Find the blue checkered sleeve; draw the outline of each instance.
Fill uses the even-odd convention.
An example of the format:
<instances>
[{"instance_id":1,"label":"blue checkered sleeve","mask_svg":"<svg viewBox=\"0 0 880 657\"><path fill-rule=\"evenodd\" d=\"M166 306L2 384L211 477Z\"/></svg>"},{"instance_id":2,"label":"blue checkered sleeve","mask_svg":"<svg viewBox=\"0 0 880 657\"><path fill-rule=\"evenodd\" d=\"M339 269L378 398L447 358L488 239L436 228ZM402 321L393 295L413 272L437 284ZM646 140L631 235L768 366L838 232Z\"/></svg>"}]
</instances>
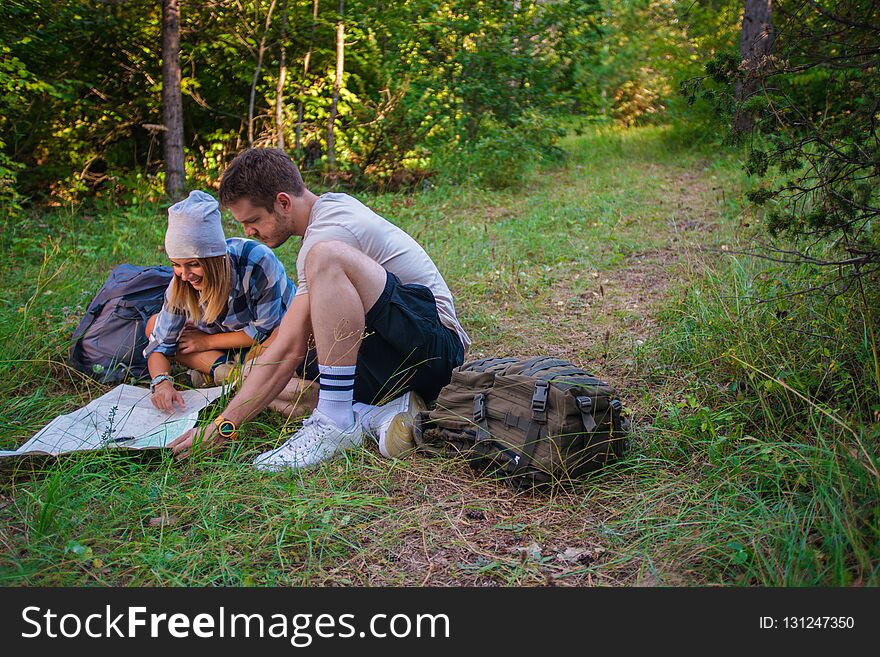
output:
<instances>
[{"instance_id":1,"label":"blue checkered sleeve","mask_svg":"<svg viewBox=\"0 0 880 657\"><path fill-rule=\"evenodd\" d=\"M250 320L242 330L257 343L263 343L280 323L295 293L295 286L287 275L281 262L267 246L255 244L247 253L247 273L245 282Z\"/></svg>"},{"instance_id":2,"label":"blue checkered sleeve","mask_svg":"<svg viewBox=\"0 0 880 657\"><path fill-rule=\"evenodd\" d=\"M170 310L168 303L170 292L170 283L165 295L165 301L155 323L153 332L148 336L148 344L143 352L144 358L155 352L161 353L167 356L172 356L176 354L178 339L184 328L186 321L185 315L176 313Z\"/></svg>"}]
</instances>

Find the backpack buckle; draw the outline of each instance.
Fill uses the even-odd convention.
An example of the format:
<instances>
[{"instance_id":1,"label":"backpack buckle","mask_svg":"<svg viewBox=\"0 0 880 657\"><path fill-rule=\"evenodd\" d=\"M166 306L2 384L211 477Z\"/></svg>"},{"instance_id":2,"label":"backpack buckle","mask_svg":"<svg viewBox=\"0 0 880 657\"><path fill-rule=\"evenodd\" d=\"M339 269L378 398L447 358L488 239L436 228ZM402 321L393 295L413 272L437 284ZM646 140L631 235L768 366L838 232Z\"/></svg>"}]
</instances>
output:
<instances>
[{"instance_id":1,"label":"backpack buckle","mask_svg":"<svg viewBox=\"0 0 880 657\"><path fill-rule=\"evenodd\" d=\"M577 396L576 399L576 403L579 409L583 413L591 413L592 409L593 403L591 398L587 396Z\"/></svg>"},{"instance_id":2,"label":"backpack buckle","mask_svg":"<svg viewBox=\"0 0 880 657\"><path fill-rule=\"evenodd\" d=\"M485 394L479 393L474 396L472 413L474 422L479 423L483 422L486 418L486 413Z\"/></svg>"},{"instance_id":3,"label":"backpack buckle","mask_svg":"<svg viewBox=\"0 0 880 657\"><path fill-rule=\"evenodd\" d=\"M585 431L589 433L596 429L597 424L593 416L593 401L591 397L585 396L579 396L575 399L578 409L580 410Z\"/></svg>"},{"instance_id":4,"label":"backpack buckle","mask_svg":"<svg viewBox=\"0 0 880 657\"><path fill-rule=\"evenodd\" d=\"M533 419L542 422L546 420L546 409L549 390L549 382L545 380L540 380L535 383L535 388L532 399L531 406Z\"/></svg>"}]
</instances>

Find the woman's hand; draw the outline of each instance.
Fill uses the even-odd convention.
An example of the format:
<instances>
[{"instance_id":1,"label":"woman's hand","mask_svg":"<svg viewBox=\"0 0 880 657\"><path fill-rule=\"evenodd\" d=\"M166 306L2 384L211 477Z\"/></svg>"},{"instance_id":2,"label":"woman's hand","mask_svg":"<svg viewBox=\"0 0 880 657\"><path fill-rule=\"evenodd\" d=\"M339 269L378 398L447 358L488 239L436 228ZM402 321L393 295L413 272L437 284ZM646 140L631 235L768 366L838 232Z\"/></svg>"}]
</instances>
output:
<instances>
[{"instance_id":1,"label":"woman's hand","mask_svg":"<svg viewBox=\"0 0 880 657\"><path fill-rule=\"evenodd\" d=\"M211 335L194 328L187 327L183 330L178 339L177 344L177 353L185 355L200 352L207 351L212 348L209 343Z\"/></svg>"},{"instance_id":2,"label":"woman's hand","mask_svg":"<svg viewBox=\"0 0 880 657\"><path fill-rule=\"evenodd\" d=\"M158 409L170 413L174 412L174 404L177 403L182 411L185 406L184 400L180 392L175 389L171 381L161 381L156 387L150 398L153 405Z\"/></svg>"}]
</instances>

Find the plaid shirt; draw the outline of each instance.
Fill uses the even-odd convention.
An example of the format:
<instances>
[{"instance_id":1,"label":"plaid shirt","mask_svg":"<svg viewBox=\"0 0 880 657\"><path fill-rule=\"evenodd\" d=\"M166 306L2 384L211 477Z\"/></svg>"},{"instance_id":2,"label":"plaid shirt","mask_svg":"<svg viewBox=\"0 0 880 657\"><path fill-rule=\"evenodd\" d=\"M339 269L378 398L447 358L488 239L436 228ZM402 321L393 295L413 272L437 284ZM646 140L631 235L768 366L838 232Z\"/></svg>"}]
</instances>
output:
<instances>
[{"instance_id":1,"label":"plaid shirt","mask_svg":"<svg viewBox=\"0 0 880 657\"><path fill-rule=\"evenodd\" d=\"M232 261L233 282L225 313L221 313L215 322L207 324L202 321L195 324L195 328L209 334L225 332L243 331L257 343L263 342L280 323L296 291L296 287L287 275L284 266L270 248L253 240L238 238L226 239L228 253ZM170 285L165 294L165 303L158 316L147 346L143 353L146 358L155 351L172 357L176 352L178 339L187 322L186 315L169 307Z\"/></svg>"}]
</instances>

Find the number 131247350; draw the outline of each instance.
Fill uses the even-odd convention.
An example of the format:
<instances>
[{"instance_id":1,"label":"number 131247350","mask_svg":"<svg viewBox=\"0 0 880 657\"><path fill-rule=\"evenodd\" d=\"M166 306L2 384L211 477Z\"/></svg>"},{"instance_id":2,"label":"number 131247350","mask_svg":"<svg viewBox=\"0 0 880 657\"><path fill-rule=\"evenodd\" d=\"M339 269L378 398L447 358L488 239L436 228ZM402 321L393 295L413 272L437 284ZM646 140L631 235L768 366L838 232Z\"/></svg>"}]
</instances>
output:
<instances>
[{"instance_id":1,"label":"number 131247350","mask_svg":"<svg viewBox=\"0 0 880 657\"><path fill-rule=\"evenodd\" d=\"M819 629L853 629L855 625L854 617L848 616L788 616L777 619L769 616L765 616L760 618L760 627L763 629L786 629L791 630L796 629L800 630Z\"/></svg>"}]
</instances>

